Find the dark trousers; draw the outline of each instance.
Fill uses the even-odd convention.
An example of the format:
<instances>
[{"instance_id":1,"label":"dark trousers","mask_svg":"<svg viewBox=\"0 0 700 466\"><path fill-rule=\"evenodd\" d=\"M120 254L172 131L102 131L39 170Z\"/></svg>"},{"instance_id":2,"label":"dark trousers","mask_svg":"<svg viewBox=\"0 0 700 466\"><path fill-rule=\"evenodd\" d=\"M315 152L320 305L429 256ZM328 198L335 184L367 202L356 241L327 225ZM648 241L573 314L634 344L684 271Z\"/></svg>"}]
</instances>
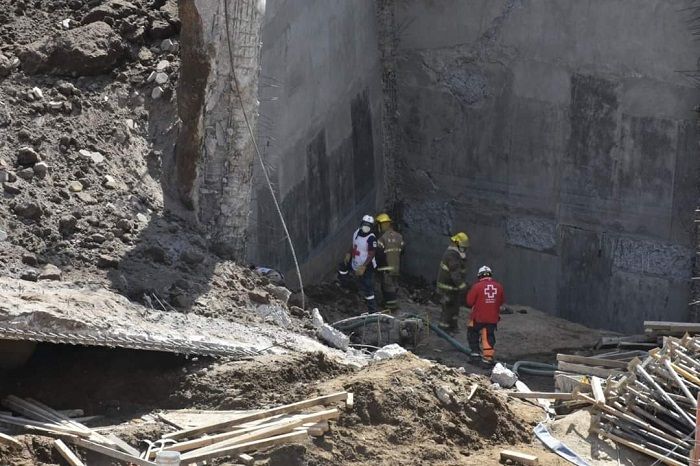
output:
<instances>
[{"instance_id":1,"label":"dark trousers","mask_svg":"<svg viewBox=\"0 0 700 466\"><path fill-rule=\"evenodd\" d=\"M484 359L493 360L495 353L495 348L496 340L495 333L497 328L497 324L470 322L468 328L467 337L471 352L474 353L481 354Z\"/></svg>"},{"instance_id":2,"label":"dark trousers","mask_svg":"<svg viewBox=\"0 0 700 466\"><path fill-rule=\"evenodd\" d=\"M442 311L441 314L441 322L453 330L457 330L458 326L458 319L460 302L462 302L460 298L463 297L463 293L456 291L449 291L445 290L440 292L440 299Z\"/></svg>"},{"instance_id":3,"label":"dark trousers","mask_svg":"<svg viewBox=\"0 0 700 466\"><path fill-rule=\"evenodd\" d=\"M370 312L376 311L376 303L374 287L374 268L368 267L362 276L358 278L361 290L365 300L367 306L367 310Z\"/></svg>"},{"instance_id":4,"label":"dark trousers","mask_svg":"<svg viewBox=\"0 0 700 466\"><path fill-rule=\"evenodd\" d=\"M388 272L384 271L381 274L381 281L382 291L384 306L389 309L395 309L398 307L397 296L397 289L398 275L394 275Z\"/></svg>"}]
</instances>

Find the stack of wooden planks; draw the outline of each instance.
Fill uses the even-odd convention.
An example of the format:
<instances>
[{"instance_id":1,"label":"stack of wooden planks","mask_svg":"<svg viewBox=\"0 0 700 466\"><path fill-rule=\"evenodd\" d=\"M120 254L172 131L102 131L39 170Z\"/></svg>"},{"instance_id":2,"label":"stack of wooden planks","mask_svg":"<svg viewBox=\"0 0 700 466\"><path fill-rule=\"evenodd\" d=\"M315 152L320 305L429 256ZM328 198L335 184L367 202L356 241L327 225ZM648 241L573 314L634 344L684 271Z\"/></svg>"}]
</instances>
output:
<instances>
[{"instance_id":1,"label":"stack of wooden planks","mask_svg":"<svg viewBox=\"0 0 700 466\"><path fill-rule=\"evenodd\" d=\"M685 336L681 338L667 337L662 348L649 351L649 355L643 360L636 358L628 364L628 373L616 378L610 377L603 383L599 378L592 394L574 393L575 397L592 404L597 414L591 430L602 436L652 457L664 464L676 466L687 465L693 447L700 385L700 337Z\"/></svg>"},{"instance_id":2,"label":"stack of wooden planks","mask_svg":"<svg viewBox=\"0 0 700 466\"><path fill-rule=\"evenodd\" d=\"M139 465L153 465L154 463L139 459L137 450L114 436L107 437L71 418L68 414L82 414L82 412L73 410L73 412L57 411L38 401L30 399L24 399L11 395L2 400L2 405L11 411L0 413L0 424L11 426L16 429L30 433L50 436L56 438L55 447L71 466L80 466L85 465L76 454L67 446L66 442L103 454L112 458ZM12 437L4 436L7 444Z\"/></svg>"},{"instance_id":3,"label":"stack of wooden planks","mask_svg":"<svg viewBox=\"0 0 700 466\"><path fill-rule=\"evenodd\" d=\"M700 323L679 322L657 321L645 321L644 324L645 333L657 336L667 336L671 335L676 336L681 336L687 333L693 335L700 334Z\"/></svg>"},{"instance_id":4,"label":"stack of wooden planks","mask_svg":"<svg viewBox=\"0 0 700 466\"><path fill-rule=\"evenodd\" d=\"M353 393L342 391L273 408L236 413L211 423L183 429L164 435L160 443L176 441L162 450L181 452L181 465L195 464L221 457L239 457L244 454L275 445L305 441L310 436L322 436L329 428L328 421L339 418L340 412L337 405L343 405L349 409L353 407ZM156 456L154 452L148 458Z\"/></svg>"}]
</instances>

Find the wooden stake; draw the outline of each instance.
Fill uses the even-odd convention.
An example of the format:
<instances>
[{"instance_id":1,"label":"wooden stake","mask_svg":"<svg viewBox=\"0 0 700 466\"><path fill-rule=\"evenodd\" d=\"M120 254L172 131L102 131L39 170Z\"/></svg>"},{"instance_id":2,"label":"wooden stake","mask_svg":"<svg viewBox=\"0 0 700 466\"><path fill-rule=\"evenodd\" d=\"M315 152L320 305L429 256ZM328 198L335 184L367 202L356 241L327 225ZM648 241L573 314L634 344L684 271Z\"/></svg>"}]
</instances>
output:
<instances>
[{"instance_id":1,"label":"wooden stake","mask_svg":"<svg viewBox=\"0 0 700 466\"><path fill-rule=\"evenodd\" d=\"M659 460L665 464L672 466L686 466L685 464L668 458L650 449L607 432L597 428L593 428L592 431L602 436L640 452Z\"/></svg>"},{"instance_id":2,"label":"wooden stake","mask_svg":"<svg viewBox=\"0 0 700 466\"><path fill-rule=\"evenodd\" d=\"M275 445L299 442L309 438L307 432L297 431L290 433L251 442L203 453L197 456L186 454L181 458L186 464L215 458L225 456L230 456L253 451Z\"/></svg>"},{"instance_id":3,"label":"wooden stake","mask_svg":"<svg viewBox=\"0 0 700 466\"><path fill-rule=\"evenodd\" d=\"M106 456L126 462L127 464L132 463L141 466L155 466L155 463L124 453L84 439L76 438L70 441L83 448L97 452Z\"/></svg>"},{"instance_id":4,"label":"wooden stake","mask_svg":"<svg viewBox=\"0 0 700 466\"><path fill-rule=\"evenodd\" d=\"M61 440L54 440L54 445L58 451L70 466L86 466L79 457Z\"/></svg>"},{"instance_id":5,"label":"wooden stake","mask_svg":"<svg viewBox=\"0 0 700 466\"><path fill-rule=\"evenodd\" d=\"M21 442L10 436L2 433L0 433L0 444L8 445L11 446L20 447L22 446Z\"/></svg>"},{"instance_id":6,"label":"wooden stake","mask_svg":"<svg viewBox=\"0 0 700 466\"><path fill-rule=\"evenodd\" d=\"M537 456L514 451L508 450L502 450L500 453L500 461L510 460L523 465L538 465L539 461Z\"/></svg>"}]
</instances>

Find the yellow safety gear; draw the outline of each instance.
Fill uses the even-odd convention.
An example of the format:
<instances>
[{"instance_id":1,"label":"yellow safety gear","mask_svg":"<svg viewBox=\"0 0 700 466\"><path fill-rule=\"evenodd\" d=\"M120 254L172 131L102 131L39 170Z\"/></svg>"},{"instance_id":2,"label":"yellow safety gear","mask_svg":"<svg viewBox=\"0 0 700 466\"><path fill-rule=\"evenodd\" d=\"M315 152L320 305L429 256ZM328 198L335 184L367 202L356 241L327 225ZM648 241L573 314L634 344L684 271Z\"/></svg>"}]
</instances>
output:
<instances>
[{"instance_id":1,"label":"yellow safety gear","mask_svg":"<svg viewBox=\"0 0 700 466\"><path fill-rule=\"evenodd\" d=\"M469 238L467 234L463 232L460 232L451 237L451 241L455 243L460 247L461 247L465 248L470 246L470 242Z\"/></svg>"},{"instance_id":2,"label":"yellow safety gear","mask_svg":"<svg viewBox=\"0 0 700 466\"><path fill-rule=\"evenodd\" d=\"M377 223L381 223L390 222L392 221L388 214L384 213L380 213L382 214L377 215L376 220Z\"/></svg>"}]
</instances>

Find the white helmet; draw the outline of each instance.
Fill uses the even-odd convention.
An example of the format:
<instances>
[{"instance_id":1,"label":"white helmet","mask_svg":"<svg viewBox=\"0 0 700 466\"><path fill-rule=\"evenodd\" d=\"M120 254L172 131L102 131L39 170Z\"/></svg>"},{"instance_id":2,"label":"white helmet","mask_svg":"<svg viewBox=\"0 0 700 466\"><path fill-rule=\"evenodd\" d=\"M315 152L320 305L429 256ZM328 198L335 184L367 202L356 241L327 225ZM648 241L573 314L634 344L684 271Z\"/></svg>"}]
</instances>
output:
<instances>
[{"instance_id":1,"label":"white helmet","mask_svg":"<svg viewBox=\"0 0 700 466\"><path fill-rule=\"evenodd\" d=\"M487 277L488 275L488 277L492 276L492 271L489 267L484 265L478 271L478 275L477 273L478 278Z\"/></svg>"},{"instance_id":2,"label":"white helmet","mask_svg":"<svg viewBox=\"0 0 700 466\"><path fill-rule=\"evenodd\" d=\"M362 221L363 223L367 223L371 225L374 224L374 218L370 215L366 215L362 217Z\"/></svg>"}]
</instances>

